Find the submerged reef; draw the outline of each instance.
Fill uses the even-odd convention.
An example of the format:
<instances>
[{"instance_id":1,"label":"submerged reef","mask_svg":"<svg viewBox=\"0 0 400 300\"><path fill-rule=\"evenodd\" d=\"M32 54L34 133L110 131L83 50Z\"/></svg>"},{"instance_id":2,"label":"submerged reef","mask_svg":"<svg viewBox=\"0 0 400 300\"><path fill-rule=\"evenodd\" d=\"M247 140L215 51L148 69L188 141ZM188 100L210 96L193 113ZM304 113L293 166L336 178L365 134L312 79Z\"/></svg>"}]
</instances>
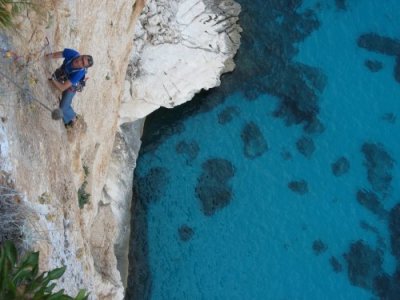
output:
<instances>
[{"instance_id":1,"label":"submerged reef","mask_svg":"<svg viewBox=\"0 0 400 300\"><path fill-rule=\"evenodd\" d=\"M375 33L368 33L362 35L358 38L357 43L359 47L364 48L370 51L379 53L391 56L400 56L400 40L394 39L387 37L381 36Z\"/></svg>"},{"instance_id":2,"label":"submerged reef","mask_svg":"<svg viewBox=\"0 0 400 300\"><path fill-rule=\"evenodd\" d=\"M239 115L239 108L234 106L231 106L227 107L222 111L218 114L218 122L223 125L228 123L232 121L234 117Z\"/></svg>"},{"instance_id":3,"label":"submerged reef","mask_svg":"<svg viewBox=\"0 0 400 300\"><path fill-rule=\"evenodd\" d=\"M292 181L288 183L288 188L294 192L300 195L304 195L304 194L308 193L308 185L306 181L304 180L301 180L297 181Z\"/></svg>"},{"instance_id":4,"label":"submerged reef","mask_svg":"<svg viewBox=\"0 0 400 300\"><path fill-rule=\"evenodd\" d=\"M396 114L392 113L385 113L381 118L382 120L387 122L391 124L395 124L396 122L396 118L397 120Z\"/></svg>"},{"instance_id":5,"label":"submerged reef","mask_svg":"<svg viewBox=\"0 0 400 300\"><path fill-rule=\"evenodd\" d=\"M383 274L382 264L383 260L382 255L380 251L372 249L369 245L365 244L363 240L359 240L359 241L352 243L348 252L343 255L346 260L348 265L347 273L350 281L353 285L361 287L369 290L373 290L374 281L375 277Z\"/></svg>"},{"instance_id":6,"label":"submerged reef","mask_svg":"<svg viewBox=\"0 0 400 300\"><path fill-rule=\"evenodd\" d=\"M332 256L329 260L330 263L334 272L338 273L342 271L343 269L342 265L340 263L336 257Z\"/></svg>"},{"instance_id":7,"label":"submerged reef","mask_svg":"<svg viewBox=\"0 0 400 300\"><path fill-rule=\"evenodd\" d=\"M380 201L379 197L373 192L363 189L365 190L359 190L357 193L357 199L358 203L359 203L373 213L382 219L387 217L387 212L384 208Z\"/></svg>"},{"instance_id":8,"label":"submerged reef","mask_svg":"<svg viewBox=\"0 0 400 300\"><path fill-rule=\"evenodd\" d=\"M192 162L198 156L200 149L200 148L197 142L195 141L180 141L176 146L176 152L185 156L188 164L189 163Z\"/></svg>"},{"instance_id":9,"label":"submerged reef","mask_svg":"<svg viewBox=\"0 0 400 300\"><path fill-rule=\"evenodd\" d=\"M315 255L319 255L325 252L328 248L327 246L322 240L318 239L313 242L312 247L313 250Z\"/></svg>"},{"instance_id":10,"label":"submerged reef","mask_svg":"<svg viewBox=\"0 0 400 300\"><path fill-rule=\"evenodd\" d=\"M179 233L180 240L185 242L189 240L193 237L194 233L194 232L193 228L189 227L189 226L185 224L181 226L180 226L178 230L178 235Z\"/></svg>"},{"instance_id":11,"label":"submerged reef","mask_svg":"<svg viewBox=\"0 0 400 300\"><path fill-rule=\"evenodd\" d=\"M369 60L365 60L364 65L372 72L376 72L380 71L383 67L383 63L376 60L371 60L367 59Z\"/></svg>"},{"instance_id":12,"label":"submerged reef","mask_svg":"<svg viewBox=\"0 0 400 300\"><path fill-rule=\"evenodd\" d=\"M384 54L389 56L393 56L396 58L394 70L393 74L396 81L400 83L400 41L392 38L381 36L375 33L368 33L362 35L358 38L357 43L359 47L364 48L370 51L379 53Z\"/></svg>"},{"instance_id":13,"label":"submerged reef","mask_svg":"<svg viewBox=\"0 0 400 300\"><path fill-rule=\"evenodd\" d=\"M335 162L331 164L331 169L333 174L338 177L343 175L347 173L349 171L350 165L349 161L346 157L342 156L343 157L338 158Z\"/></svg>"},{"instance_id":14,"label":"submerged reef","mask_svg":"<svg viewBox=\"0 0 400 300\"><path fill-rule=\"evenodd\" d=\"M296 143L296 147L300 154L301 154L307 158L310 158L314 152L315 150L315 145L312 139L308 137L302 136Z\"/></svg>"},{"instance_id":15,"label":"submerged reef","mask_svg":"<svg viewBox=\"0 0 400 300\"><path fill-rule=\"evenodd\" d=\"M399 258L397 255L397 268L393 275L390 275L384 271L382 266L383 260L383 253L381 249L374 249L363 241L359 239L359 241L352 243L348 252L343 255L346 260L348 265L347 273L351 284L363 288L372 292L383 300L398 300L400 293L400 269Z\"/></svg>"},{"instance_id":16,"label":"submerged reef","mask_svg":"<svg viewBox=\"0 0 400 300\"><path fill-rule=\"evenodd\" d=\"M233 195L232 189L228 182L235 175L235 169L232 163L226 159L216 158L208 160L201 165L203 170L198 180L195 190L196 196L200 199L202 206L202 210L205 215L210 216L214 214L218 210L228 205Z\"/></svg>"},{"instance_id":17,"label":"submerged reef","mask_svg":"<svg viewBox=\"0 0 400 300\"><path fill-rule=\"evenodd\" d=\"M392 179L393 179L392 171L394 167L394 160L387 152L381 144L369 143L364 143L361 149L364 155L365 159L365 165L367 169L367 177L374 191L386 195L390 191Z\"/></svg>"},{"instance_id":18,"label":"submerged reef","mask_svg":"<svg viewBox=\"0 0 400 300\"><path fill-rule=\"evenodd\" d=\"M268 150L268 146L267 142L258 126L252 122L248 122L244 127L242 131L241 136L244 146L244 153L247 158L253 159L262 155Z\"/></svg>"}]
</instances>

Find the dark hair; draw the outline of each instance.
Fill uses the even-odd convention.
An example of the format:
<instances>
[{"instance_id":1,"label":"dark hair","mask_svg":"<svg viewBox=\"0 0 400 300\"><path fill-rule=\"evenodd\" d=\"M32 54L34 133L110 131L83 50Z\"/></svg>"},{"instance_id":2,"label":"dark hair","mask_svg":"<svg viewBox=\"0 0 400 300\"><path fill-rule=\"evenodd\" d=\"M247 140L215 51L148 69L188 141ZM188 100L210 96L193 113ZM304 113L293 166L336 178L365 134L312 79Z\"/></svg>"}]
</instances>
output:
<instances>
[{"instance_id":1,"label":"dark hair","mask_svg":"<svg viewBox=\"0 0 400 300\"><path fill-rule=\"evenodd\" d=\"M88 66L86 67L89 67L93 66L94 61L93 63L93 57L90 55L85 55L87 58Z\"/></svg>"}]
</instances>

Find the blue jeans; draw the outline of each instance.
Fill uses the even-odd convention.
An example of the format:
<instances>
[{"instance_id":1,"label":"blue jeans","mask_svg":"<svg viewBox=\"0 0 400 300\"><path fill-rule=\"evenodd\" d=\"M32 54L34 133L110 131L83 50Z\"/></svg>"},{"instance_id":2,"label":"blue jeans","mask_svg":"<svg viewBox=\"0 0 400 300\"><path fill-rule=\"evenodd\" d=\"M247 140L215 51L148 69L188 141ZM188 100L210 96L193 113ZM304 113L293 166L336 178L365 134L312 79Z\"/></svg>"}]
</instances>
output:
<instances>
[{"instance_id":1,"label":"blue jeans","mask_svg":"<svg viewBox=\"0 0 400 300\"><path fill-rule=\"evenodd\" d=\"M62 98L60 104L60 109L62 110L63 114L63 120L65 125L69 124L75 117L76 115L72 107L72 102L74 95L75 97L76 92L73 92L68 89L62 93Z\"/></svg>"}]
</instances>

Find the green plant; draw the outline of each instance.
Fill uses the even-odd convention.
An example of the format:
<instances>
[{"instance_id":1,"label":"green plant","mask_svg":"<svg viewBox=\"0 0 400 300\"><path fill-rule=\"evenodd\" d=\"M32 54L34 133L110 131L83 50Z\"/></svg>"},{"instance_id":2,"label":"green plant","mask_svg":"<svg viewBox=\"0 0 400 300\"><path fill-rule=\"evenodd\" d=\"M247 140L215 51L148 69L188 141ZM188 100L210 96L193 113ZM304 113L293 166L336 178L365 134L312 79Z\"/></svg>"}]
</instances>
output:
<instances>
[{"instance_id":1,"label":"green plant","mask_svg":"<svg viewBox=\"0 0 400 300\"><path fill-rule=\"evenodd\" d=\"M14 17L21 13L22 10L25 9L29 6L34 6L32 5L34 4L29 1L22 1L4 0L0 0L0 27L5 28L10 28L14 26L13 21Z\"/></svg>"},{"instance_id":2,"label":"green plant","mask_svg":"<svg viewBox=\"0 0 400 300\"><path fill-rule=\"evenodd\" d=\"M0 299L10 299L8 300L19 299L46 300L66 300L71 299L80 300L84 300L88 299L88 295L85 290L80 290L77 296L74 298L64 293L63 289L57 292L52 292L57 284L51 281L57 280L64 274L66 267L61 267L38 275L39 267L38 268L39 252L30 252L19 262L16 248L12 242L6 240L0 249Z\"/></svg>"},{"instance_id":3,"label":"green plant","mask_svg":"<svg viewBox=\"0 0 400 300\"><path fill-rule=\"evenodd\" d=\"M89 170L88 166L84 165L83 166L84 176L84 180L81 186L78 191L78 200L79 206L81 209L85 206L84 205L88 203L90 198L90 194L86 192L86 187L88 183L87 180L87 178L89 174Z\"/></svg>"},{"instance_id":4,"label":"green plant","mask_svg":"<svg viewBox=\"0 0 400 300\"><path fill-rule=\"evenodd\" d=\"M82 209L86 203L87 204L89 202L90 194L86 192L86 189L87 183L86 179L85 179L78 191L78 199L79 207Z\"/></svg>"},{"instance_id":5,"label":"green plant","mask_svg":"<svg viewBox=\"0 0 400 300\"><path fill-rule=\"evenodd\" d=\"M14 18L19 15L25 10L31 9L31 10L35 11L37 15L42 17L43 20L45 13L46 9L46 5L40 0L0 0L0 28L6 29L7 28L14 28L15 30Z\"/></svg>"}]
</instances>

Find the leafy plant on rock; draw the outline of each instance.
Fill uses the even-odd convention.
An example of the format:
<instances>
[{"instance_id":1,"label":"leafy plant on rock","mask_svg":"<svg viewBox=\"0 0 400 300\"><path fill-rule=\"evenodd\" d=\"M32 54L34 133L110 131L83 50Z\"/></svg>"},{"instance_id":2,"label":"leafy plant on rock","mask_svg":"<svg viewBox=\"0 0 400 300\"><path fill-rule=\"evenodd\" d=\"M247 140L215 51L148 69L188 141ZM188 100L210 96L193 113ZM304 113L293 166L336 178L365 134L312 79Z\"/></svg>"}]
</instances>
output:
<instances>
[{"instance_id":1,"label":"leafy plant on rock","mask_svg":"<svg viewBox=\"0 0 400 300\"><path fill-rule=\"evenodd\" d=\"M12 242L6 240L0 249L0 299L6 299L10 300L17 299L48 300L84 300L88 299L88 295L85 290L80 290L77 296L74 298L64 293L63 289L57 292L52 292L56 285L53 281L58 279L64 274L66 267L61 267L38 275L39 269L38 265L39 257L39 252L30 252L19 262L16 248Z\"/></svg>"},{"instance_id":2,"label":"leafy plant on rock","mask_svg":"<svg viewBox=\"0 0 400 300\"><path fill-rule=\"evenodd\" d=\"M78 190L78 200L79 206L81 209L85 206L84 205L88 203L90 198L90 194L86 192L86 187L88 183L87 180L87 178L89 174L89 170L87 166L85 165L83 166L84 174L84 181L81 186Z\"/></svg>"}]
</instances>

